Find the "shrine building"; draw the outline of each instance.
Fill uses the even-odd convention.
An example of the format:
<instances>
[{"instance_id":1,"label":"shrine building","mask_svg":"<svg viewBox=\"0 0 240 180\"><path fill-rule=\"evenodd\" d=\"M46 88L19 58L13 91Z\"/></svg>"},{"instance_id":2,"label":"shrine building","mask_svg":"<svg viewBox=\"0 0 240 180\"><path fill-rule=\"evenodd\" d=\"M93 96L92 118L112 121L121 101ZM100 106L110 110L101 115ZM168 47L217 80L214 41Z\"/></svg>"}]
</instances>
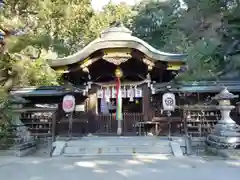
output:
<instances>
[{"instance_id":1,"label":"shrine building","mask_svg":"<svg viewBox=\"0 0 240 180\"><path fill-rule=\"evenodd\" d=\"M31 124L30 132L37 135L46 134L54 134L54 136L63 136L69 134L69 114L63 112L62 107L62 100L65 95L73 95L75 98L75 110L72 115L72 127L71 132L73 136L80 136L90 134L113 135L117 133L118 123L116 119L116 111L118 104L116 104L116 70L120 73L119 80L121 99L122 127L122 135L139 135L138 126L147 126L150 133L157 134L160 128L154 125L159 121L155 116L153 104L161 99L161 95L157 92L155 88L172 81L175 77L185 66L184 58L187 56L183 54L176 54L159 51L144 41L132 35L131 31L122 25L119 25L108 28L101 33L100 37L96 39L75 54L63 58L51 59L48 60L48 64L56 71L61 72L64 85L54 87L26 88L11 91L11 94L23 97L28 102L23 105L22 112L21 121L26 124ZM48 114L42 112L51 112L49 117L44 117ZM48 103L48 107L43 105ZM45 126L43 122L46 122Z\"/></svg>"}]
</instances>

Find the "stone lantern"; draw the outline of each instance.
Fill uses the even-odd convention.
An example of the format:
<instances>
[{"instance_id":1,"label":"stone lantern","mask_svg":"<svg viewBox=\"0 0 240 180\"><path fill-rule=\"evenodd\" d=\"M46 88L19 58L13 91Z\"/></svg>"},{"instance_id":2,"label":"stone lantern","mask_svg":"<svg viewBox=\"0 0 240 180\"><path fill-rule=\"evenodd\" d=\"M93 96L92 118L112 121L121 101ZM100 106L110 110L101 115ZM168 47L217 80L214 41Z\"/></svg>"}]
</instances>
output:
<instances>
[{"instance_id":1,"label":"stone lantern","mask_svg":"<svg viewBox=\"0 0 240 180\"><path fill-rule=\"evenodd\" d=\"M230 114L231 110L235 108L235 106L231 105L230 99L231 100L238 97L238 95L235 95L231 93L225 88L218 94L214 97L212 99L216 100L220 103L219 104L217 108L220 110L221 114L221 118L217 123L214 128L212 132L207 138L206 142L207 146L208 146L217 150L226 149L234 149L240 146L240 129L239 127L234 120L231 119Z\"/></svg>"}]
</instances>

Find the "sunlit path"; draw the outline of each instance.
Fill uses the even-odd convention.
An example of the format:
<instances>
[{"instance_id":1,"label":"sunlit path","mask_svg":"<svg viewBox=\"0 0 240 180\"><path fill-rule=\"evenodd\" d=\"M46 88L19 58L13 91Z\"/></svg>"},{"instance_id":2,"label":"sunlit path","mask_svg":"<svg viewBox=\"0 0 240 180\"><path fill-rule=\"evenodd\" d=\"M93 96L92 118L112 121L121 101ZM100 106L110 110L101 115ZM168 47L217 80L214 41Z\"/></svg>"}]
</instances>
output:
<instances>
[{"instance_id":1,"label":"sunlit path","mask_svg":"<svg viewBox=\"0 0 240 180\"><path fill-rule=\"evenodd\" d=\"M32 157L24 158L9 158L7 162L6 159L1 157L0 172L1 179L16 180L62 180L69 179L73 180L82 179L103 179L105 180L112 179L116 180L121 179L148 179L152 180L162 178L170 180L181 179L188 180L193 179L197 180L199 179L212 180L216 179L223 180L227 178L233 180L239 179L240 162L234 161L222 161L218 160L205 162L203 159L196 157L193 158L187 157L179 159L162 156L151 156L146 155L144 156L137 156L133 158L115 157L116 158L111 157L75 158L30 158ZM214 174L218 174L218 176L213 176Z\"/></svg>"}]
</instances>

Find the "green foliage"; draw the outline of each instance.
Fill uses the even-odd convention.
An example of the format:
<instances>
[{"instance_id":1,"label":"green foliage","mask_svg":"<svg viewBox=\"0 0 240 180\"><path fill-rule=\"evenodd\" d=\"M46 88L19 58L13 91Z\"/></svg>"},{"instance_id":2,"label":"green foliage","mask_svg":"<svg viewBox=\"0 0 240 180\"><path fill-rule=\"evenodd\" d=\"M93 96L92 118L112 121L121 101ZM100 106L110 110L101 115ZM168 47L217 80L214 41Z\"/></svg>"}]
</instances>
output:
<instances>
[{"instance_id":1,"label":"green foliage","mask_svg":"<svg viewBox=\"0 0 240 180\"><path fill-rule=\"evenodd\" d=\"M177 16L176 10L179 6L179 5L178 1L171 1L171 3L161 2L155 1L149 0L151 1L143 1L139 5L135 7L135 11L137 12L134 18L132 28L133 26L134 34L137 36L141 38L155 47L160 49L161 47L162 49L165 44L165 42L168 37L171 36L171 32L175 29L175 25Z\"/></svg>"},{"instance_id":2,"label":"green foliage","mask_svg":"<svg viewBox=\"0 0 240 180\"><path fill-rule=\"evenodd\" d=\"M22 87L25 86L31 86L52 85L57 85L60 74L57 74L54 70L50 68L46 62L42 59L38 59L34 60L34 61L27 56L25 56L21 54L14 54L12 55L8 53L1 56L2 59L0 65L1 76L1 81L2 88L8 91L13 87L16 86Z\"/></svg>"},{"instance_id":3,"label":"green foliage","mask_svg":"<svg viewBox=\"0 0 240 180\"><path fill-rule=\"evenodd\" d=\"M11 145L12 141L12 139L9 139L13 134L12 130L10 129L11 125L11 121L13 116L12 108L12 104L9 100L8 95L3 89L0 89L0 148L6 148L7 145Z\"/></svg>"},{"instance_id":4,"label":"green foliage","mask_svg":"<svg viewBox=\"0 0 240 180\"><path fill-rule=\"evenodd\" d=\"M58 81L57 81L60 77L61 74L58 74L52 69L48 66L45 60L41 59L38 59L33 62L34 63L29 63L29 66L26 67L28 72L28 78L30 79L29 84L30 85L45 86L58 85Z\"/></svg>"},{"instance_id":5,"label":"green foliage","mask_svg":"<svg viewBox=\"0 0 240 180\"><path fill-rule=\"evenodd\" d=\"M239 67L238 58L235 56L232 63L226 62L223 58L227 48L232 43L233 39L240 38L240 26L238 25L240 21L239 1L233 0L212 0L208 1L202 0L184 0L188 8L182 9L178 0L168 1L160 1L152 0L142 1L138 4L132 7L123 3L118 5L110 3L105 6L102 11L96 12L92 9L90 0L32 0L20 1L8 0L4 9L1 13L0 22L9 28L20 28L25 27L27 34L19 37L12 37L8 38L7 48L10 54L19 53L29 57L20 65L17 61L9 62L6 66L11 67L11 65L21 66L18 70L17 74L23 74L24 79L19 77L13 81L18 85L24 85L57 84L52 80L59 78L54 72L40 73L44 69L44 59L42 51L50 54L54 52L59 56L65 56L73 53L77 51L99 36L100 33L114 21L119 20L132 30L134 34L160 50L171 52L184 52L189 55L186 60L190 69L186 74L180 77L186 77L199 80L207 79L226 74L229 68L238 71ZM31 65L25 62L33 59L39 59ZM26 67L29 73L20 73ZM33 75L31 69L40 72ZM4 69L2 65L0 69Z\"/></svg>"},{"instance_id":6,"label":"green foliage","mask_svg":"<svg viewBox=\"0 0 240 180\"><path fill-rule=\"evenodd\" d=\"M85 32L84 37L85 35L85 40L86 42L90 42L96 38L99 37L100 34L104 29L109 27L111 23L115 21L119 21L123 23L126 26L130 28L132 27L132 23L133 19L134 11L132 11L131 7L123 3L116 5L112 5L114 4L110 3L103 7L103 11L97 12L95 12L94 16L92 16L89 22L88 27Z\"/></svg>"}]
</instances>

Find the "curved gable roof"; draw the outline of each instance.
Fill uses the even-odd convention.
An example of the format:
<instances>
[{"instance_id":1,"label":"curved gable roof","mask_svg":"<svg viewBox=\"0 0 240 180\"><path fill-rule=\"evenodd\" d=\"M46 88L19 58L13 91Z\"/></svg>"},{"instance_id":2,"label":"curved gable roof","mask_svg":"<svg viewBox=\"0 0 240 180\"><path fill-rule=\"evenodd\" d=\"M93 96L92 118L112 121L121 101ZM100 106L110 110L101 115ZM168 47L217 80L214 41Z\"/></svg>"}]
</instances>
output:
<instances>
[{"instance_id":1,"label":"curved gable roof","mask_svg":"<svg viewBox=\"0 0 240 180\"><path fill-rule=\"evenodd\" d=\"M123 26L119 26L117 27L111 27L102 32L100 37L96 39L90 43L85 47L76 53L72 55L63 58L53 59L49 59L48 62L51 67L54 67L63 66L76 63L81 61L85 59L95 52L102 49L115 48L127 48L136 49L140 51L146 55L148 57L155 60L159 60L168 62L169 61L183 61L183 59L187 56L184 54L178 54L163 52L156 49L138 37L132 36L132 32L130 30Z\"/></svg>"}]
</instances>

